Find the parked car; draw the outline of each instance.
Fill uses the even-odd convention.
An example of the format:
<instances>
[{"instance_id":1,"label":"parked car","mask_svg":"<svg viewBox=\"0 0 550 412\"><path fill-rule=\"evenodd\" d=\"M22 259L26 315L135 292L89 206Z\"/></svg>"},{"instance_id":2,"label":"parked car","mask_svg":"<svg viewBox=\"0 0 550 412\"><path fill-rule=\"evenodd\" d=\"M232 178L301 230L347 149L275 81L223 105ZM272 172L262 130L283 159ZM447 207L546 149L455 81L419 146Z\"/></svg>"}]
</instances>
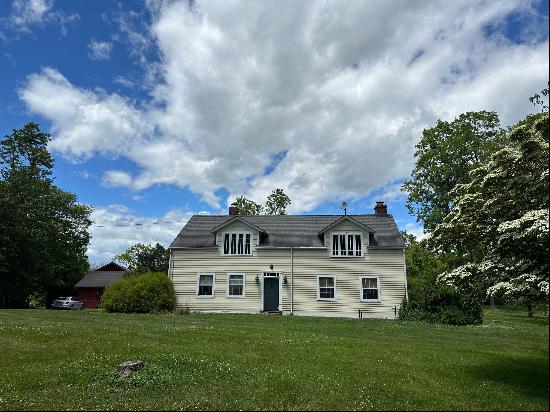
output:
<instances>
[{"instance_id":1,"label":"parked car","mask_svg":"<svg viewBox=\"0 0 550 412\"><path fill-rule=\"evenodd\" d=\"M84 307L83 303L79 301L76 297L59 297L52 303L51 308L54 309L83 309Z\"/></svg>"}]
</instances>

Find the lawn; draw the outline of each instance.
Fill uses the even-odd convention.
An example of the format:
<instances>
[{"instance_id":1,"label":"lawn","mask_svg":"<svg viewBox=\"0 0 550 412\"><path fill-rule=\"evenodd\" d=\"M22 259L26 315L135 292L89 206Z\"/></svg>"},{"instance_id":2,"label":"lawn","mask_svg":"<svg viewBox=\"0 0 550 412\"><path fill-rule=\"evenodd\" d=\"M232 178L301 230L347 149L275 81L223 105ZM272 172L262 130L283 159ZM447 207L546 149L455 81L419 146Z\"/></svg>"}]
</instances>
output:
<instances>
[{"instance_id":1,"label":"lawn","mask_svg":"<svg viewBox=\"0 0 550 412\"><path fill-rule=\"evenodd\" d=\"M403 321L309 318L251 315L145 315L109 314L98 311L64 312L45 310L0 311L0 410L42 409L170 409L274 409L422 409L549 410L548 372L548 325L544 313L527 320L526 311L507 308L487 311L485 325L473 327L455 327ZM115 372L117 363L132 359L142 359L147 367L127 378L118 378Z\"/></svg>"}]
</instances>

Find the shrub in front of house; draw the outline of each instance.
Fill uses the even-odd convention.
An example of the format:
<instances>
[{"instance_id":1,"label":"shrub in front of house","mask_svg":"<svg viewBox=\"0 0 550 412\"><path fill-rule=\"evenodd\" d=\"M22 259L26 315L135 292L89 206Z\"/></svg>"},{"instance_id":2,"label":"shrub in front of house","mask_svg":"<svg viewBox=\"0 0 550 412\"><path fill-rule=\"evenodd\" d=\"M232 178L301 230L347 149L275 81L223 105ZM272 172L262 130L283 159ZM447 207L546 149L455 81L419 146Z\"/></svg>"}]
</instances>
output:
<instances>
[{"instance_id":1,"label":"shrub in front of house","mask_svg":"<svg viewBox=\"0 0 550 412\"><path fill-rule=\"evenodd\" d=\"M460 294L453 288L444 284L438 283L435 278L428 278L416 279L409 289L409 300L404 299L399 312L399 318L401 319L450 324L455 325L469 325L482 323L482 309L480 303L474 298Z\"/></svg>"},{"instance_id":2,"label":"shrub in front of house","mask_svg":"<svg viewBox=\"0 0 550 412\"><path fill-rule=\"evenodd\" d=\"M174 287L172 282L165 273L158 273L150 272L142 274L130 274L118 281L113 283L106 288L101 300L101 307L108 312L139 313L148 313L169 312L173 310L176 302Z\"/></svg>"}]
</instances>

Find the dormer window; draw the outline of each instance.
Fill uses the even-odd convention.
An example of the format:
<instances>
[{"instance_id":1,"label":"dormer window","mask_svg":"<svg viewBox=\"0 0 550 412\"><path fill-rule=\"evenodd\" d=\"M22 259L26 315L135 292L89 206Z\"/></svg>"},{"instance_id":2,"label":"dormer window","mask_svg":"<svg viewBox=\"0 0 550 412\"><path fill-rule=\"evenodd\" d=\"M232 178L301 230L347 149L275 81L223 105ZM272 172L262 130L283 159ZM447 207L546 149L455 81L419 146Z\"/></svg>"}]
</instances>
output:
<instances>
[{"instance_id":1,"label":"dormer window","mask_svg":"<svg viewBox=\"0 0 550 412\"><path fill-rule=\"evenodd\" d=\"M251 255L251 232L227 232L223 234L223 255Z\"/></svg>"},{"instance_id":2,"label":"dormer window","mask_svg":"<svg viewBox=\"0 0 550 412\"><path fill-rule=\"evenodd\" d=\"M363 255L362 248L362 234L359 232L332 232L332 256L337 257L360 257Z\"/></svg>"}]
</instances>

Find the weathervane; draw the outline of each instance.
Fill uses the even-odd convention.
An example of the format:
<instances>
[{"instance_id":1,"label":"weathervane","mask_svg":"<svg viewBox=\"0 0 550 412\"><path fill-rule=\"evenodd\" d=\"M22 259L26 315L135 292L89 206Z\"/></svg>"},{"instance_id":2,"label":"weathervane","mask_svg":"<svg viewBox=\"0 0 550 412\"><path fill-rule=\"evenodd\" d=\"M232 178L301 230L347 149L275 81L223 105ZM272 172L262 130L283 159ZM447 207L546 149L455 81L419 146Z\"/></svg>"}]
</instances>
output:
<instances>
[{"instance_id":1,"label":"weathervane","mask_svg":"<svg viewBox=\"0 0 550 412\"><path fill-rule=\"evenodd\" d=\"M343 201L341 207L341 209L343 209L346 216L347 214L347 202L345 201Z\"/></svg>"}]
</instances>

